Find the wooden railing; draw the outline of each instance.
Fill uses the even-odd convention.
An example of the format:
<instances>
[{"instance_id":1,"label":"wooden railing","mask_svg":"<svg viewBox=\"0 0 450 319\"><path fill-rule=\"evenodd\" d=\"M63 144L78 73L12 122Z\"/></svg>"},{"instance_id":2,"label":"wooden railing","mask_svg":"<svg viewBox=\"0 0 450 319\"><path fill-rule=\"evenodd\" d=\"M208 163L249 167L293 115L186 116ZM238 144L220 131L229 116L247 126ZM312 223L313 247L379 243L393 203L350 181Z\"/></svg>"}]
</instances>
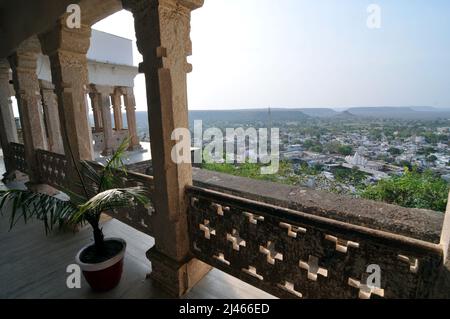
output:
<instances>
[{"instance_id":1,"label":"wooden railing","mask_svg":"<svg viewBox=\"0 0 450 319\"><path fill-rule=\"evenodd\" d=\"M425 298L430 295L437 278L438 270L442 265L442 248L438 245L382 231L366 228L300 212L198 187L191 187L188 191L190 201L189 222L192 251L195 257L278 297L295 298ZM376 285L376 278L370 275L379 276L380 286Z\"/></svg>"}]
</instances>

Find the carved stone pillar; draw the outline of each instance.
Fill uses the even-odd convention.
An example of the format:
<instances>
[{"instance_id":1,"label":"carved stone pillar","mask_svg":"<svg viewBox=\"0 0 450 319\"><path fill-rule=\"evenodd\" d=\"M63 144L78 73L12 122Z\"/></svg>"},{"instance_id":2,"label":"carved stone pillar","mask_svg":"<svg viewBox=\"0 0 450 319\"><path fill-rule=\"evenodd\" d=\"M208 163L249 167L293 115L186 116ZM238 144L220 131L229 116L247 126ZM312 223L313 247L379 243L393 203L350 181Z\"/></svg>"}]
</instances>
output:
<instances>
[{"instance_id":1,"label":"carved stone pillar","mask_svg":"<svg viewBox=\"0 0 450 319\"><path fill-rule=\"evenodd\" d=\"M136 116L136 105L134 93L133 88L127 87L122 88L122 92L124 96L124 99L127 117L127 123L130 140L129 150L133 151L142 149L139 139L137 131Z\"/></svg>"},{"instance_id":2,"label":"carved stone pillar","mask_svg":"<svg viewBox=\"0 0 450 319\"><path fill-rule=\"evenodd\" d=\"M102 129L103 125L102 121L101 110L99 106L98 95L98 94L94 92L90 92L89 95L90 100L93 113L94 123L94 132L100 132Z\"/></svg>"},{"instance_id":3,"label":"carved stone pillar","mask_svg":"<svg viewBox=\"0 0 450 319\"><path fill-rule=\"evenodd\" d=\"M54 91L54 85L51 83L43 80L39 80L40 84L42 100L43 104L43 109L45 124L47 133L48 147L50 151L60 154L64 154L64 150L61 133L59 117L58 112L58 106L57 97Z\"/></svg>"},{"instance_id":4,"label":"carved stone pillar","mask_svg":"<svg viewBox=\"0 0 450 319\"><path fill-rule=\"evenodd\" d=\"M122 98L121 100L122 95L121 91L119 89L115 89L111 97L113 107L114 117L114 126L115 130L119 130L118 131L123 129L123 125L122 106Z\"/></svg>"},{"instance_id":5,"label":"carved stone pillar","mask_svg":"<svg viewBox=\"0 0 450 319\"><path fill-rule=\"evenodd\" d=\"M96 85L90 85L93 91L97 92L97 96L98 106L101 113L102 120L103 126L103 134L104 148L101 154L104 156L108 156L112 154L114 150L113 131L112 127L111 112L111 101L110 97L113 93L113 89L112 87Z\"/></svg>"},{"instance_id":6,"label":"carved stone pillar","mask_svg":"<svg viewBox=\"0 0 450 319\"><path fill-rule=\"evenodd\" d=\"M36 71L37 63L37 58L40 51L39 41L36 37L32 37L23 42L14 54L9 57L10 64L13 74L14 85L19 111L24 141L25 155L29 170L30 185L39 184L39 180L38 165L35 152L38 149L47 150L47 143L44 125L39 83Z\"/></svg>"},{"instance_id":7,"label":"carved stone pillar","mask_svg":"<svg viewBox=\"0 0 450 319\"><path fill-rule=\"evenodd\" d=\"M8 61L5 59L1 59L0 62L0 142L3 153L3 157L6 171L5 176L13 171L13 166L11 160L10 146L9 143L13 142L18 143L18 137L14 114L12 109L10 81L10 67Z\"/></svg>"},{"instance_id":8,"label":"carved stone pillar","mask_svg":"<svg viewBox=\"0 0 450 319\"><path fill-rule=\"evenodd\" d=\"M192 168L190 163L177 164L171 160L171 151L176 142L171 140L172 131L177 128L188 128L188 114L186 75L192 68L187 62L187 56L191 54L190 29L190 12L203 4L203 0L122 0L125 9L131 10L134 15L138 49L143 56L143 62L140 66L140 72L145 73L151 142L151 146L155 188L154 205L156 212L154 216L155 246L147 254L152 263L152 278L173 294L179 296L184 294L210 270L209 266L191 257L190 251L187 218L188 203L185 194L185 187L192 184Z\"/></svg>"},{"instance_id":9,"label":"carved stone pillar","mask_svg":"<svg viewBox=\"0 0 450 319\"><path fill-rule=\"evenodd\" d=\"M90 45L91 28L87 26L83 25L79 28L69 29L65 23L65 18L61 18L51 30L45 33L40 35L41 42L43 53L49 56L51 66L52 80L55 87L55 92L58 98L59 110L59 114L65 154L72 154L76 164L80 160L93 160L93 151L92 134L88 116L87 101L88 70L86 54Z\"/></svg>"}]
</instances>

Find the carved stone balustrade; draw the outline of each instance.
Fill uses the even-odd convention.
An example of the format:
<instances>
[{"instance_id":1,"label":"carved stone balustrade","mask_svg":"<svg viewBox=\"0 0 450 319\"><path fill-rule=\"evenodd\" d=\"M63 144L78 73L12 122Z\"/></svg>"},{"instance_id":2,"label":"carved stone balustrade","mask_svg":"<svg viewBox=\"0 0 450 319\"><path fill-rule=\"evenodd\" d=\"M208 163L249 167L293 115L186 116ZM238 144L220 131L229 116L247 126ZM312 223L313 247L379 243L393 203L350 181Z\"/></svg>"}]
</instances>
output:
<instances>
[{"instance_id":1,"label":"carved stone balustrade","mask_svg":"<svg viewBox=\"0 0 450 319\"><path fill-rule=\"evenodd\" d=\"M442 248L437 244L305 213L194 186L188 189L190 201L189 217L192 252L199 259L274 295L285 298L426 298L431 296L443 261ZM381 285L372 287L366 280L374 269L379 269Z\"/></svg>"}]
</instances>

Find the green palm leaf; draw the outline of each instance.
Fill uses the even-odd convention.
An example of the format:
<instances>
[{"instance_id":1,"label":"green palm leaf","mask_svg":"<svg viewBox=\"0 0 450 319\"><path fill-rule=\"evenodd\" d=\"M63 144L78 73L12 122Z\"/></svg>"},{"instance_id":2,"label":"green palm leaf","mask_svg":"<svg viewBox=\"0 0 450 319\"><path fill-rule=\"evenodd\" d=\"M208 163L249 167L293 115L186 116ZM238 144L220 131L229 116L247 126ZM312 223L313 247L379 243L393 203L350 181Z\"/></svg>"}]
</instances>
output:
<instances>
[{"instance_id":1,"label":"green palm leaf","mask_svg":"<svg viewBox=\"0 0 450 319\"><path fill-rule=\"evenodd\" d=\"M47 234L56 225L62 226L66 224L81 224L88 222L94 230L95 245L102 248L103 236L99 223L100 215L116 209L128 208L140 204L146 207L150 204L149 194L143 187L122 187L122 177L128 175L122 158L129 145L129 139L125 139L104 166L100 164L94 166L87 162L81 162L80 181L73 182L74 189L82 189L83 196L72 190L63 190L70 197L70 201L66 201L44 194L36 193L26 190L14 190L0 191L0 215L6 211L10 212L9 221L11 229L19 220L23 219L25 223L32 218L42 221Z\"/></svg>"},{"instance_id":2,"label":"green palm leaf","mask_svg":"<svg viewBox=\"0 0 450 319\"><path fill-rule=\"evenodd\" d=\"M46 194L36 193L26 190L9 190L0 192L0 213L3 215L5 211L10 211L10 230L22 218L26 224L28 220L29 220L34 218L43 221L46 233L52 230L55 224L60 224L61 226L69 221L71 216L76 213L78 209L69 201L64 201Z\"/></svg>"}]
</instances>

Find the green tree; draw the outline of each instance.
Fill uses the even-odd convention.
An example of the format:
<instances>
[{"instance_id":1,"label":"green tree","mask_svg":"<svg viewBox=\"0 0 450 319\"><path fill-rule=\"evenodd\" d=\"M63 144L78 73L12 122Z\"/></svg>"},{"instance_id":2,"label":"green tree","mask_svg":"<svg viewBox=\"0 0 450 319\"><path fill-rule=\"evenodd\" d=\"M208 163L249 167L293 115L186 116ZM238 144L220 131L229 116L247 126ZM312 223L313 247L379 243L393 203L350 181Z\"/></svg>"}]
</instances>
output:
<instances>
[{"instance_id":1,"label":"green tree","mask_svg":"<svg viewBox=\"0 0 450 319\"><path fill-rule=\"evenodd\" d=\"M318 153L322 153L323 151L323 149L322 145L318 144L319 145L316 145L310 148L312 149L309 149L313 152Z\"/></svg>"},{"instance_id":2,"label":"green tree","mask_svg":"<svg viewBox=\"0 0 450 319\"><path fill-rule=\"evenodd\" d=\"M413 167L413 164L412 166L411 162L405 160L402 160L399 162L399 166L406 168L408 168L410 171Z\"/></svg>"},{"instance_id":3,"label":"green tree","mask_svg":"<svg viewBox=\"0 0 450 319\"><path fill-rule=\"evenodd\" d=\"M353 150L352 146L348 145L343 145L339 147L338 152L340 154L344 156L352 155L353 154Z\"/></svg>"},{"instance_id":4,"label":"green tree","mask_svg":"<svg viewBox=\"0 0 450 319\"><path fill-rule=\"evenodd\" d=\"M315 144L312 140L308 139L309 140L305 140L303 144L304 148L309 150L309 149L315 145Z\"/></svg>"},{"instance_id":5,"label":"green tree","mask_svg":"<svg viewBox=\"0 0 450 319\"><path fill-rule=\"evenodd\" d=\"M364 181L367 177L369 175L359 170L358 167L347 168L343 167L338 167L333 170L333 173L337 181L342 183L349 184L353 185L354 186L362 187Z\"/></svg>"},{"instance_id":6,"label":"green tree","mask_svg":"<svg viewBox=\"0 0 450 319\"><path fill-rule=\"evenodd\" d=\"M436 162L438 158L434 155L430 155L432 156L427 157L427 161L431 163L432 163Z\"/></svg>"},{"instance_id":7,"label":"green tree","mask_svg":"<svg viewBox=\"0 0 450 319\"><path fill-rule=\"evenodd\" d=\"M331 154L337 154L339 151L339 149L342 145L338 142L336 141L332 141L334 142L327 143L325 147L327 151Z\"/></svg>"},{"instance_id":8,"label":"green tree","mask_svg":"<svg viewBox=\"0 0 450 319\"><path fill-rule=\"evenodd\" d=\"M393 156L397 156L402 154L403 152L403 151L397 148L393 147L389 148L388 152Z\"/></svg>"},{"instance_id":9,"label":"green tree","mask_svg":"<svg viewBox=\"0 0 450 319\"><path fill-rule=\"evenodd\" d=\"M396 176L389 179L383 179L376 184L368 187L361 193L361 197L365 198L399 205L404 207L429 209L437 211L444 212L446 207L449 191L449 184L439 177L435 176L431 171L419 172L415 169L412 170L406 169L402 176Z\"/></svg>"}]
</instances>

